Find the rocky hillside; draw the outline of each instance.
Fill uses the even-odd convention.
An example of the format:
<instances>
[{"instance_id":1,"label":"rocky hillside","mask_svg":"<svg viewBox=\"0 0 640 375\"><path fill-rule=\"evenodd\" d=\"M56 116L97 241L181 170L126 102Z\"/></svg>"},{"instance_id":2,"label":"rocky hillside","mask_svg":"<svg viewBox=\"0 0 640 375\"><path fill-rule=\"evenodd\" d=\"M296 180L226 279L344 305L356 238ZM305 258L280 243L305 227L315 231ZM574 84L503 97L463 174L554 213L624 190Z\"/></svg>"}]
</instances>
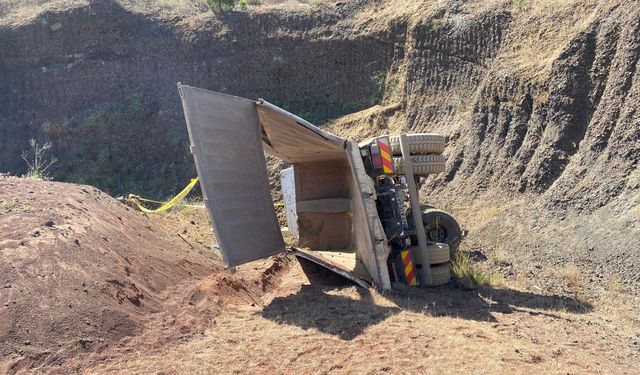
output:
<instances>
[{"instance_id":1,"label":"rocky hillside","mask_svg":"<svg viewBox=\"0 0 640 375\"><path fill-rule=\"evenodd\" d=\"M473 232L468 245L486 252L500 247L526 261L525 276L546 280L537 269L539 258L556 268L594 269L577 278L587 283L600 279L637 285L640 238L639 208L640 202L640 130L636 122L640 85L635 74L640 51L640 9L635 1L510 1L413 1L287 2L216 16L199 8L143 9L134 1L52 1L27 14L7 12L0 23L0 170L20 175L25 169L19 156L30 137L52 141L59 161L54 178L96 185L112 193L130 191L160 196L180 187L194 174L175 82L179 82L248 97L263 97L343 135L359 139L379 132L438 131L449 136L447 173L428 182L424 189L433 200L450 207Z\"/></svg>"},{"instance_id":2,"label":"rocky hillside","mask_svg":"<svg viewBox=\"0 0 640 375\"><path fill-rule=\"evenodd\" d=\"M283 10L227 13L217 18L208 12L193 16L138 13L113 0L102 0L74 6L53 3L29 19L6 18L0 28L0 170L19 174L26 168L19 156L31 137L52 141L59 161L53 177L57 179L94 184L112 193L132 191L154 195L169 194L195 174L192 159L188 153L186 129L176 86L179 82L254 98L260 96L315 121L321 121L368 107L380 101L383 87L373 78L377 74L383 76L393 57L393 45L341 24L354 12L332 7L317 14L306 8L302 11Z\"/></svg>"}]
</instances>

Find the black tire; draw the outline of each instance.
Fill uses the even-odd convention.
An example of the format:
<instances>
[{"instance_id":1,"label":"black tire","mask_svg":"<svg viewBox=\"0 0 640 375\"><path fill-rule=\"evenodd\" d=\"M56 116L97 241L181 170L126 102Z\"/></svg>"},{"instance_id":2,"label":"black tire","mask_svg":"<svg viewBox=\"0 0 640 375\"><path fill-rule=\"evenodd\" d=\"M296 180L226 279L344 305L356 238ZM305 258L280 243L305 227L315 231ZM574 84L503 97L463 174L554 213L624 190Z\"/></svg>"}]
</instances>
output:
<instances>
[{"instance_id":1,"label":"black tire","mask_svg":"<svg viewBox=\"0 0 640 375\"><path fill-rule=\"evenodd\" d=\"M406 138L409 149L409 154L412 155L435 154L440 154L444 151L446 144L444 136L438 134L426 133L417 133L415 134L406 134ZM392 154L396 156L400 156L402 155L400 147L400 136L390 136L390 143L392 150Z\"/></svg>"},{"instance_id":2,"label":"black tire","mask_svg":"<svg viewBox=\"0 0 640 375\"><path fill-rule=\"evenodd\" d=\"M454 255L458 248L462 237L461 229L457 221L448 213L444 211L432 208L430 208L423 211L422 218L425 232L428 242L444 243L449 244L450 258L454 260Z\"/></svg>"},{"instance_id":3,"label":"black tire","mask_svg":"<svg viewBox=\"0 0 640 375\"><path fill-rule=\"evenodd\" d=\"M411 160L413 165L413 173L417 176L427 176L427 175L440 173L444 171L446 166L446 160L442 155L436 154L431 154L429 155L423 155L411 156ZM393 161L395 169L395 174L400 175L404 175L404 161L403 157L394 157Z\"/></svg>"},{"instance_id":4,"label":"black tire","mask_svg":"<svg viewBox=\"0 0 640 375\"><path fill-rule=\"evenodd\" d=\"M426 286L438 286L445 285L449 283L451 278L451 268L449 263L445 263L439 265L431 266L430 271L431 269L432 282Z\"/></svg>"},{"instance_id":5,"label":"black tire","mask_svg":"<svg viewBox=\"0 0 640 375\"><path fill-rule=\"evenodd\" d=\"M450 261L450 253L448 245L443 243L427 243L427 249L429 256L430 264L434 265L446 263ZM413 246L409 248L409 249L413 255L419 252L419 246Z\"/></svg>"},{"instance_id":6,"label":"black tire","mask_svg":"<svg viewBox=\"0 0 640 375\"><path fill-rule=\"evenodd\" d=\"M420 204L420 211L423 212L428 209L435 209L436 207L432 205L428 204Z\"/></svg>"}]
</instances>

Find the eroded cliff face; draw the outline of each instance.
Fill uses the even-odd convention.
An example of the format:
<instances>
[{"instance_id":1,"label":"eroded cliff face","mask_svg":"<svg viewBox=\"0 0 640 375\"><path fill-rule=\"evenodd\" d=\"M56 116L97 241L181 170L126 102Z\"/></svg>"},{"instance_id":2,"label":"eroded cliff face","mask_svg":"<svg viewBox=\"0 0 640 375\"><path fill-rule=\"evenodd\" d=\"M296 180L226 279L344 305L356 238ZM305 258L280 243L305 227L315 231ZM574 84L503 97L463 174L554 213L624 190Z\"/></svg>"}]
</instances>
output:
<instances>
[{"instance_id":1,"label":"eroded cliff face","mask_svg":"<svg viewBox=\"0 0 640 375\"><path fill-rule=\"evenodd\" d=\"M607 4L595 4L576 16L559 8L545 17L495 10L463 23L448 22L444 25L415 26L403 67L406 96L403 115L398 117L414 131L437 130L449 135L447 172L429 182L423 191L437 201L461 211L466 225L475 229L469 245L485 249L498 248L516 257L525 274L541 283L553 283L553 277L539 271L540 262L560 270L569 264L585 270L602 270L586 274L582 280L588 288L598 284L604 274L637 286L640 278L636 268L640 258L640 224L638 213L640 202L640 127L637 122L640 88L640 78L636 73L640 50L640 8L635 1ZM461 41L474 39L479 51L474 51ZM538 27L533 37L522 29L532 30L531 18ZM542 46L549 42L555 45L555 51ZM442 35L433 42L430 35ZM468 208L476 202L481 202L477 208Z\"/></svg>"},{"instance_id":2,"label":"eroded cliff face","mask_svg":"<svg viewBox=\"0 0 640 375\"><path fill-rule=\"evenodd\" d=\"M210 14L169 20L131 12L113 1L97 1L77 8L46 11L26 23L4 25L0 34L0 85L0 130L0 163L2 171L20 174L25 167L19 156L31 137L54 142L53 154L60 159L52 176L57 179L90 183L113 193L132 191L155 195L168 195L195 173L187 145L187 136L176 86L177 82L251 98L261 97L317 122L369 107L382 99L382 88L374 77L384 73L392 58L393 45L358 33L338 24L350 10L327 10L318 14L281 11L226 14L216 19Z\"/></svg>"}]
</instances>

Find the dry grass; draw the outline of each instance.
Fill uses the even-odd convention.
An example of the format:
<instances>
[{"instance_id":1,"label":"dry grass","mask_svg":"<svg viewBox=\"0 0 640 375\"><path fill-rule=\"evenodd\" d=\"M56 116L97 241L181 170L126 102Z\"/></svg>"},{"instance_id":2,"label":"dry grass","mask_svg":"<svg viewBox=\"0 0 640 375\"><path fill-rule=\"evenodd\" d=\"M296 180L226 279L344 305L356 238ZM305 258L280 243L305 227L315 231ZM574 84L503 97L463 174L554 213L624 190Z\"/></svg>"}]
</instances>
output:
<instances>
[{"instance_id":1,"label":"dry grass","mask_svg":"<svg viewBox=\"0 0 640 375\"><path fill-rule=\"evenodd\" d=\"M11 19L15 22L20 22L28 18L34 17L39 13L48 9L52 9L71 8L88 4L90 0L0 0L0 20L6 18ZM124 7L134 12L147 13L157 13L165 15L173 15L178 14L191 16L204 13L210 13L202 0L115 0ZM260 0L260 5L249 5L248 11L254 10L267 11L274 9L291 9L310 10L317 6L324 4L333 4L333 2L326 0Z\"/></svg>"},{"instance_id":2,"label":"dry grass","mask_svg":"<svg viewBox=\"0 0 640 375\"><path fill-rule=\"evenodd\" d=\"M547 0L543 1L514 1L506 5L510 8L513 18L508 43L498 56L497 61L500 66L516 73L530 80L542 82L547 79L553 62L575 37L589 28L596 16L616 5L620 1L578 0L571 1L557 0Z\"/></svg>"},{"instance_id":3,"label":"dry grass","mask_svg":"<svg viewBox=\"0 0 640 375\"><path fill-rule=\"evenodd\" d=\"M46 9L60 5L63 6L75 6L88 3L88 0L0 0L0 20L7 19L13 19L14 21L21 22L36 15Z\"/></svg>"},{"instance_id":4,"label":"dry grass","mask_svg":"<svg viewBox=\"0 0 640 375\"><path fill-rule=\"evenodd\" d=\"M624 284L617 280L614 280L609 283L607 288L608 290L609 291L615 293L621 293L625 292L625 288L626 289Z\"/></svg>"},{"instance_id":5,"label":"dry grass","mask_svg":"<svg viewBox=\"0 0 640 375\"><path fill-rule=\"evenodd\" d=\"M615 349L604 344L599 337L582 330L574 315L569 320L525 312L508 314L494 313L494 321L478 321L462 317L436 316L409 310L389 310L384 319L367 322L361 334L352 339L345 340L318 327L340 319L369 319L375 309L398 309L397 304L375 293L370 302L363 302L362 297L352 288L331 290L322 300L306 308L292 305L285 316L297 315L294 320L266 318L259 308L246 306L232 307L215 318L210 328L203 334L156 353L139 353L114 359L88 371L92 373L107 373L116 372L132 374L164 373L179 374L226 374L241 373L264 374L305 374L328 373L334 374L421 373L455 374L464 373L590 373L595 368L605 373L623 373L631 371L631 362L622 363L616 360ZM335 298L343 302L339 305L326 304L324 298ZM313 308L318 313L309 313Z\"/></svg>"},{"instance_id":6,"label":"dry grass","mask_svg":"<svg viewBox=\"0 0 640 375\"><path fill-rule=\"evenodd\" d=\"M479 265L473 263L468 252L458 251L452 261L452 271L455 277L459 279L463 279L466 278L471 281L476 285L480 287L497 287L503 284L502 279L498 274L493 273L486 269L481 268Z\"/></svg>"},{"instance_id":7,"label":"dry grass","mask_svg":"<svg viewBox=\"0 0 640 375\"><path fill-rule=\"evenodd\" d=\"M560 273L561 278L564 280L568 287L574 289L580 286L581 274L579 269L576 265L570 264L561 268Z\"/></svg>"}]
</instances>

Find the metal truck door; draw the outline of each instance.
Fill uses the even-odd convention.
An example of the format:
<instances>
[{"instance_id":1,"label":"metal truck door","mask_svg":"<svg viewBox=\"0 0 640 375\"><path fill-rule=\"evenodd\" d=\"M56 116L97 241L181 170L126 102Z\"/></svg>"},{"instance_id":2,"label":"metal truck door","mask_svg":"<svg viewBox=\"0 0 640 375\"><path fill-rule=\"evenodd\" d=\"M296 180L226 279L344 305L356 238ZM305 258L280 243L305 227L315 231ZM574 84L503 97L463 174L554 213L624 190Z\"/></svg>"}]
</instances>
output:
<instances>
[{"instance_id":1,"label":"metal truck door","mask_svg":"<svg viewBox=\"0 0 640 375\"><path fill-rule=\"evenodd\" d=\"M285 247L273 204L268 181L260 127L255 102L250 100L178 84L178 89L182 100L191 146L206 206L210 215L225 265L234 266L282 252Z\"/></svg>"}]
</instances>

